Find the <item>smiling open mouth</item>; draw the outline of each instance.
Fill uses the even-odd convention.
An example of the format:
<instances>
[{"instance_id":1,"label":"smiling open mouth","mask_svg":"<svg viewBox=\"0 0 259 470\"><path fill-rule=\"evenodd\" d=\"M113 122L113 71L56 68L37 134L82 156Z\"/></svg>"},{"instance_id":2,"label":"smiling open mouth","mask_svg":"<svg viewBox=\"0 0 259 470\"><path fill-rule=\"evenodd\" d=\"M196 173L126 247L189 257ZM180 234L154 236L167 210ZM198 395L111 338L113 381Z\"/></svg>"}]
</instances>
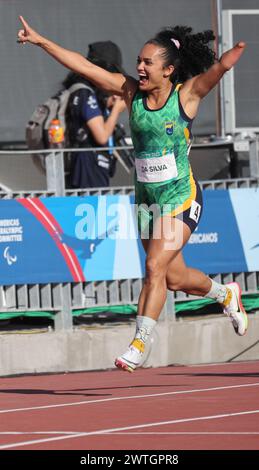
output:
<instances>
[{"instance_id":1,"label":"smiling open mouth","mask_svg":"<svg viewBox=\"0 0 259 470\"><path fill-rule=\"evenodd\" d=\"M147 83L148 79L148 76L145 74L139 74L139 84L141 85L145 85L143 84Z\"/></svg>"}]
</instances>

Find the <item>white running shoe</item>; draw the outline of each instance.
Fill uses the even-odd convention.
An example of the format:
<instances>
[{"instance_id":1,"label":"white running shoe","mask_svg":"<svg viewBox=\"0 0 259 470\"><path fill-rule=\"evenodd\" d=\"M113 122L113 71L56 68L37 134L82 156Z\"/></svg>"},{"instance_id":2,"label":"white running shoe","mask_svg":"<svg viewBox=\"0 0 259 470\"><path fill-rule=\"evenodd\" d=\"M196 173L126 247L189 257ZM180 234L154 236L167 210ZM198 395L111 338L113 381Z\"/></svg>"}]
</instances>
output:
<instances>
[{"instance_id":1,"label":"white running shoe","mask_svg":"<svg viewBox=\"0 0 259 470\"><path fill-rule=\"evenodd\" d=\"M145 347L145 344L139 339L134 339L133 341L128 348L127 351L115 360L115 366L124 371L132 372L141 364Z\"/></svg>"},{"instance_id":2,"label":"white running shoe","mask_svg":"<svg viewBox=\"0 0 259 470\"><path fill-rule=\"evenodd\" d=\"M230 319L233 325L235 331L238 335L242 336L246 333L248 325L248 318L245 310L242 303L241 296L241 289L238 283L235 282L226 284L228 291L227 297L223 305L224 312Z\"/></svg>"}]
</instances>

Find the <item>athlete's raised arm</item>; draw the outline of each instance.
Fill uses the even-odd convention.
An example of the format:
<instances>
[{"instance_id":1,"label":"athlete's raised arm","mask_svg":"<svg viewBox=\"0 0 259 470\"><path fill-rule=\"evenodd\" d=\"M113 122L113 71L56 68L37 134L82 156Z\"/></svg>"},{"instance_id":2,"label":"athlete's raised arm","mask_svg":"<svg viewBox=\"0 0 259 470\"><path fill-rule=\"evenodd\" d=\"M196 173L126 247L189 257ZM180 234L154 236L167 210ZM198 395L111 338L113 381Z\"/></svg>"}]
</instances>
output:
<instances>
[{"instance_id":1,"label":"athlete's raised arm","mask_svg":"<svg viewBox=\"0 0 259 470\"><path fill-rule=\"evenodd\" d=\"M30 43L39 46L55 59L63 65L86 78L100 88L110 93L122 96L129 106L132 97L137 87L137 82L134 78L126 76L120 73L111 73L92 63L79 53L66 49L41 35L30 27L29 25L21 15L19 18L22 24L23 28L18 31L18 42L23 44Z\"/></svg>"},{"instance_id":2,"label":"athlete's raised arm","mask_svg":"<svg viewBox=\"0 0 259 470\"><path fill-rule=\"evenodd\" d=\"M195 116L197 111L200 100L206 96L218 83L225 73L231 69L238 61L243 53L246 46L245 42L238 42L234 47L223 53L220 59L216 62L206 71L186 81L181 90L181 101L187 114L193 117Z\"/></svg>"}]
</instances>

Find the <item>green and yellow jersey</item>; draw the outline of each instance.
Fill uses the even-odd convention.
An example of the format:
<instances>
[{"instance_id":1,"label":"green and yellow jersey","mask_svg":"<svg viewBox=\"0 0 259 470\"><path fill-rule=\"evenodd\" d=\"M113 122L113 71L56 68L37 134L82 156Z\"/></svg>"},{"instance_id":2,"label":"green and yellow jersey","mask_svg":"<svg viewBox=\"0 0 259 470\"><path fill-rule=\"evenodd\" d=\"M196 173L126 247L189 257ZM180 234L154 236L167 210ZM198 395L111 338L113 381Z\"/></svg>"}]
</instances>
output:
<instances>
[{"instance_id":1,"label":"green and yellow jersey","mask_svg":"<svg viewBox=\"0 0 259 470\"><path fill-rule=\"evenodd\" d=\"M188 220L195 206L197 197L197 185L193 177L188 157L192 141L191 129L193 120L186 115L180 103L179 92L181 84L177 84L172 90L164 106L157 110L148 109L145 92L137 91L133 99L130 120L130 125L135 154L136 170L135 193L137 206L144 205L148 207L155 203L160 207L162 215L169 214L176 217L185 217L184 221L190 225ZM142 208L141 214L149 212ZM199 196L199 207L201 201Z\"/></svg>"},{"instance_id":2,"label":"green and yellow jersey","mask_svg":"<svg viewBox=\"0 0 259 470\"><path fill-rule=\"evenodd\" d=\"M191 144L192 137L191 130L192 120L187 117L181 105L179 98L179 90L182 84L178 84L172 91L163 107L157 110L150 110L147 106L145 94L138 90L133 100L130 120L131 134L135 152L136 164L137 181L145 183L155 184L157 186L164 183L185 178L190 173L188 156Z\"/></svg>"}]
</instances>

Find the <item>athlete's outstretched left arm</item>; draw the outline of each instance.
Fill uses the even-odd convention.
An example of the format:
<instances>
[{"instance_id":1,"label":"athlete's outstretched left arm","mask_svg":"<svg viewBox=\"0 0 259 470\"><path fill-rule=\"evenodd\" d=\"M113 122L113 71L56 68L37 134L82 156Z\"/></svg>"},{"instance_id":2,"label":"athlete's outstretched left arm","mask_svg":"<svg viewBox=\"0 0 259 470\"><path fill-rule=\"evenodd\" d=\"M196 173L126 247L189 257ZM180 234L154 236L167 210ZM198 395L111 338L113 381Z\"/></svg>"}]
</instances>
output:
<instances>
[{"instance_id":1,"label":"athlete's outstretched left arm","mask_svg":"<svg viewBox=\"0 0 259 470\"><path fill-rule=\"evenodd\" d=\"M225 73L233 67L237 63L245 49L246 44L243 42L239 42L231 49L223 53L219 61L214 63L207 71L196 76L186 81L181 90L181 101L185 111L191 117L195 117L199 104L200 100L206 96L218 83Z\"/></svg>"},{"instance_id":2,"label":"athlete's outstretched left arm","mask_svg":"<svg viewBox=\"0 0 259 470\"><path fill-rule=\"evenodd\" d=\"M41 35L30 27L30 26L21 15L20 20L24 29L19 29L18 36L18 42L24 44L28 42L39 46L55 59L63 65L86 78L100 88L113 94L115 94L123 97L127 103L129 103L132 95L133 95L137 86L137 81L131 77L125 76L120 73L111 73L93 64L80 54L62 47Z\"/></svg>"}]
</instances>

